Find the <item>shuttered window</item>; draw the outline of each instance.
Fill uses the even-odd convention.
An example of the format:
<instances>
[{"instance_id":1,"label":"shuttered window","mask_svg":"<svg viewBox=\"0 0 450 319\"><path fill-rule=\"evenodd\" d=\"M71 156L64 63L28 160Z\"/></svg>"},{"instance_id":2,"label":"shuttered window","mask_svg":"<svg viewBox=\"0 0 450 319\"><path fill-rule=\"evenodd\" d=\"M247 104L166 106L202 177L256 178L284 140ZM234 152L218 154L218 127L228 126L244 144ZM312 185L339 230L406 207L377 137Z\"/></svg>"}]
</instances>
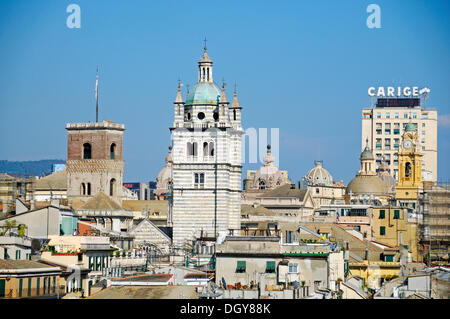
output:
<instances>
[{"instance_id":1,"label":"shuttered window","mask_svg":"<svg viewBox=\"0 0 450 319\"><path fill-rule=\"evenodd\" d=\"M385 210L380 210L379 217L380 219L384 219L385 217Z\"/></svg>"},{"instance_id":2,"label":"shuttered window","mask_svg":"<svg viewBox=\"0 0 450 319\"><path fill-rule=\"evenodd\" d=\"M385 228L386 227L382 226L380 228L380 235L385 235Z\"/></svg>"},{"instance_id":3,"label":"shuttered window","mask_svg":"<svg viewBox=\"0 0 450 319\"><path fill-rule=\"evenodd\" d=\"M37 278L36 291L36 295L39 295L40 291L40 277Z\"/></svg>"},{"instance_id":4,"label":"shuttered window","mask_svg":"<svg viewBox=\"0 0 450 319\"><path fill-rule=\"evenodd\" d=\"M28 281L28 296L31 296L32 279L33 278L29 278Z\"/></svg>"},{"instance_id":5,"label":"shuttered window","mask_svg":"<svg viewBox=\"0 0 450 319\"><path fill-rule=\"evenodd\" d=\"M275 261L267 261L266 264L266 273L274 273L275 271Z\"/></svg>"},{"instance_id":6,"label":"shuttered window","mask_svg":"<svg viewBox=\"0 0 450 319\"><path fill-rule=\"evenodd\" d=\"M19 289L18 293L19 297L22 297L23 281L22 277L20 280L19 278Z\"/></svg>"},{"instance_id":7,"label":"shuttered window","mask_svg":"<svg viewBox=\"0 0 450 319\"><path fill-rule=\"evenodd\" d=\"M398 210L394 210L394 219L399 219L400 217L400 211Z\"/></svg>"},{"instance_id":8,"label":"shuttered window","mask_svg":"<svg viewBox=\"0 0 450 319\"><path fill-rule=\"evenodd\" d=\"M237 261L237 265L236 272L239 273L244 273L246 270L246 261Z\"/></svg>"}]
</instances>

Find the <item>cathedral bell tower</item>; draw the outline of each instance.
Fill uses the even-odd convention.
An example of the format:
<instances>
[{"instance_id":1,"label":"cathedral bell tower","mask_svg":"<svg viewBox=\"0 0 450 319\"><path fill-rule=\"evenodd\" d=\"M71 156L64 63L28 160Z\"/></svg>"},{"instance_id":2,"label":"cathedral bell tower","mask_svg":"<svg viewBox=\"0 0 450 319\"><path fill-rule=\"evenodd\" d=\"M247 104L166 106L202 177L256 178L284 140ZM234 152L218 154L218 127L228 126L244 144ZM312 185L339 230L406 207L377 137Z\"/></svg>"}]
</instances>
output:
<instances>
[{"instance_id":1,"label":"cathedral bell tower","mask_svg":"<svg viewBox=\"0 0 450 319\"><path fill-rule=\"evenodd\" d=\"M396 199L417 199L419 189L423 186L422 177L422 159L423 155L419 152L417 129L413 123L408 123L405 128L405 131L402 137L402 143L398 154L399 160L399 181L396 190Z\"/></svg>"},{"instance_id":2,"label":"cathedral bell tower","mask_svg":"<svg viewBox=\"0 0 450 319\"><path fill-rule=\"evenodd\" d=\"M241 110L236 96L230 108L225 92L225 84L220 88L213 82L212 61L207 53L206 44L203 53L198 63L198 81L188 92L184 102L179 85L174 106L174 125L170 128L173 146L172 155L173 182L172 187L172 209L173 243L175 247L190 247L192 241L201 236L215 238L222 232L226 232L230 229L240 229L241 189L241 138L243 133L241 123Z\"/></svg>"}]
</instances>

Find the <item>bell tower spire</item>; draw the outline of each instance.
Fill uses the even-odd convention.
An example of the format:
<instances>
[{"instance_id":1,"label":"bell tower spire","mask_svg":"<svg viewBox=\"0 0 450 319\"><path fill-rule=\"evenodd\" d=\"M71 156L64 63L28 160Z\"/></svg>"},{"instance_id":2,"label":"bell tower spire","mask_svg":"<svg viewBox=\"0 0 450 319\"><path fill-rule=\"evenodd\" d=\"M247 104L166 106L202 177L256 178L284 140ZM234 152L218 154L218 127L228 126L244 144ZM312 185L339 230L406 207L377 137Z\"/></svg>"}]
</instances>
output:
<instances>
[{"instance_id":1,"label":"bell tower spire","mask_svg":"<svg viewBox=\"0 0 450 319\"><path fill-rule=\"evenodd\" d=\"M207 53L206 39L205 37L204 53L203 55L198 63L199 67L198 76L198 82L206 82L213 83L212 65L213 63Z\"/></svg>"}]
</instances>

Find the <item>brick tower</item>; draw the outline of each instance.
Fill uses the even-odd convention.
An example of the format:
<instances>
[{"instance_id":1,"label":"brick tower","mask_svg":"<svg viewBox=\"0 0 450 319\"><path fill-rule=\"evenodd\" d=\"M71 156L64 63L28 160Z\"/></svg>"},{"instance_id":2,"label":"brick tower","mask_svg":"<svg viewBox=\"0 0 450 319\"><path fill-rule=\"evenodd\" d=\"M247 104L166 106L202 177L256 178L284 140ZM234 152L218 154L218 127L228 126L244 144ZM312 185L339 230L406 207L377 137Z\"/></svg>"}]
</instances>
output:
<instances>
[{"instance_id":1,"label":"brick tower","mask_svg":"<svg viewBox=\"0 0 450 319\"><path fill-rule=\"evenodd\" d=\"M67 179L67 191L68 197L75 197L84 198L93 196L100 191L121 203L122 197L123 173L124 166L123 155L123 133L125 129L123 124L119 124L105 119L103 122L83 123L69 123L65 126L68 133L68 158L66 163Z\"/></svg>"}]
</instances>

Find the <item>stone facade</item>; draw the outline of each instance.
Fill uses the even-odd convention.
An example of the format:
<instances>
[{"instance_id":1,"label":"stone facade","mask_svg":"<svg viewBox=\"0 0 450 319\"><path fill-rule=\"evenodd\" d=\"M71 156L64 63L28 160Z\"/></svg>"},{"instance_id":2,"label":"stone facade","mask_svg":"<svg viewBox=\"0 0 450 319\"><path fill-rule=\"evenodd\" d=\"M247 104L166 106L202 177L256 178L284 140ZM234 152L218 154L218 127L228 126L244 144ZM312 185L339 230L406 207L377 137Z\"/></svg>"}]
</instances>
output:
<instances>
[{"instance_id":1,"label":"stone facade","mask_svg":"<svg viewBox=\"0 0 450 319\"><path fill-rule=\"evenodd\" d=\"M171 238L160 229L152 222L147 218L143 220L130 231L130 233L134 238L134 243L135 247L139 247L150 246L156 247L160 253L166 253L170 252Z\"/></svg>"},{"instance_id":2,"label":"stone facade","mask_svg":"<svg viewBox=\"0 0 450 319\"><path fill-rule=\"evenodd\" d=\"M123 171L124 167L123 156L123 132L125 129L123 124L118 124L111 121L104 120L103 122L89 123L68 123L66 127L68 134L68 159L66 163L67 179L67 193L68 197L81 197L92 196L100 192L102 192L121 202L123 190Z\"/></svg>"}]
</instances>

